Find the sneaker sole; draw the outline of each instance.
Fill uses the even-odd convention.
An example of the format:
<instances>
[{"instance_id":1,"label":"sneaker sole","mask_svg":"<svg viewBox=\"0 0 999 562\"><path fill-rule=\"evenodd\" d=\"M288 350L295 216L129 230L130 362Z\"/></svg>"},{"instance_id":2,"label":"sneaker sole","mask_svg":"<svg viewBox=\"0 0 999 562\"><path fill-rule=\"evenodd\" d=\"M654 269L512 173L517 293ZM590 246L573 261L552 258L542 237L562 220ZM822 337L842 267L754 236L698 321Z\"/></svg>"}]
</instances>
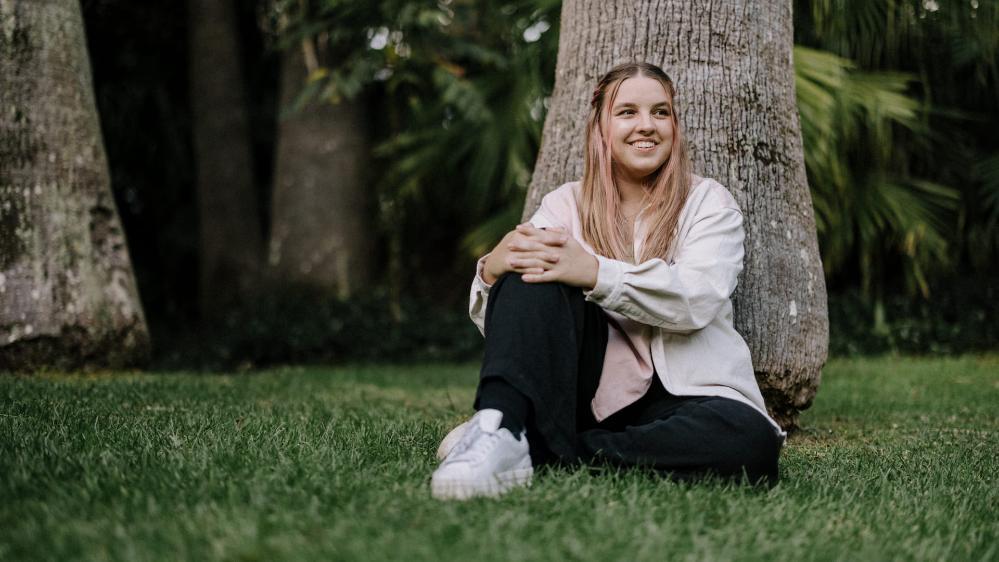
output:
<instances>
[{"instance_id":1,"label":"sneaker sole","mask_svg":"<svg viewBox=\"0 0 999 562\"><path fill-rule=\"evenodd\" d=\"M533 474L533 466L497 474L494 479L474 480L444 480L432 479L431 486L432 496L436 499L453 499L462 500L477 497L495 497L517 487L530 485Z\"/></svg>"}]
</instances>

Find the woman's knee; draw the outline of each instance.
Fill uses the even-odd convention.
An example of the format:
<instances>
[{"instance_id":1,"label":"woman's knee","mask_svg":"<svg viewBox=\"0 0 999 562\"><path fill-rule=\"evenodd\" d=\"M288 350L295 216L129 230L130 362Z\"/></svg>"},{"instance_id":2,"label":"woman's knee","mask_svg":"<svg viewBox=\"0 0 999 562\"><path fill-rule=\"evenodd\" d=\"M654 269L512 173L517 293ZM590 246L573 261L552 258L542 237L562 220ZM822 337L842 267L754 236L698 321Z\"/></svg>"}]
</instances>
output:
<instances>
[{"instance_id":1,"label":"woman's knee","mask_svg":"<svg viewBox=\"0 0 999 562\"><path fill-rule=\"evenodd\" d=\"M550 299L556 299L561 300L565 295L570 297L579 289L558 282L532 283L523 280L522 274L514 272L507 272L498 278L491 291L491 297L495 292L498 298L507 299L529 300L534 301Z\"/></svg>"}]
</instances>

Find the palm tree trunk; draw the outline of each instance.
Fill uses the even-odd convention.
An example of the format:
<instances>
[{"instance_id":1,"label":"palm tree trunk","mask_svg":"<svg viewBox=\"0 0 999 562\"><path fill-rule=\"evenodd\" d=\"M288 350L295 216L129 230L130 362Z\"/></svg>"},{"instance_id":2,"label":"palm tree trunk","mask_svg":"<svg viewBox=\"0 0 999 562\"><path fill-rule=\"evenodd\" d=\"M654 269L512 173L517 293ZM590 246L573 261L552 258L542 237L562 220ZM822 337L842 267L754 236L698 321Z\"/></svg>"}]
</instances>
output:
<instances>
[{"instance_id":1,"label":"palm tree trunk","mask_svg":"<svg viewBox=\"0 0 999 562\"><path fill-rule=\"evenodd\" d=\"M77 0L14 0L0 2L0 117L0 370L40 368L117 367L140 364L148 360L149 337L123 233L113 197L94 95L80 6Z\"/></svg>"},{"instance_id":2,"label":"palm tree trunk","mask_svg":"<svg viewBox=\"0 0 999 562\"><path fill-rule=\"evenodd\" d=\"M196 192L200 232L200 269L199 292L203 316L212 316L233 302L248 298L258 281L263 240L258 199L253 181L251 142L236 31L235 9L231 0L189 0L191 98L195 156L197 168Z\"/></svg>"},{"instance_id":3,"label":"palm tree trunk","mask_svg":"<svg viewBox=\"0 0 999 562\"><path fill-rule=\"evenodd\" d=\"M286 113L279 126L268 262L274 276L285 281L291 281L326 290L345 298L371 279L371 253L374 231L369 208L370 191L365 181L369 155L363 99L343 100L334 105L324 100L311 101L298 111L289 111L305 85L308 71L302 49L291 48L287 51L283 61L281 91L281 109Z\"/></svg>"},{"instance_id":4,"label":"palm tree trunk","mask_svg":"<svg viewBox=\"0 0 999 562\"><path fill-rule=\"evenodd\" d=\"M543 131L543 140L523 216L531 216L544 194L563 183L581 178L583 129L592 90L599 76L616 64L631 60L646 60L664 68L677 84L679 113L691 145L695 170L720 182L731 190L746 215L745 268L735 295L736 326L749 343L758 380L773 416L786 428L795 426L799 410L809 407L819 385L828 345L828 322L825 287L810 196L807 185L793 81L791 0L734 1L568 0L564 3L554 93Z\"/></svg>"}]
</instances>

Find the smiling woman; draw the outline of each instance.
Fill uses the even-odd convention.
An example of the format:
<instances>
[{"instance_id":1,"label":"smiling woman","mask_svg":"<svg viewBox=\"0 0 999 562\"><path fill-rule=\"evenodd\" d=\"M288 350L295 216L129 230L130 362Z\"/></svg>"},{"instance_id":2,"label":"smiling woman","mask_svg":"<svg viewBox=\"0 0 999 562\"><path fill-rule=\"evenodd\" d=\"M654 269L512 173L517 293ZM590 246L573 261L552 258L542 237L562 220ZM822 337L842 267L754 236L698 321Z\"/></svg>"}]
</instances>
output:
<instances>
[{"instance_id":1,"label":"smiling woman","mask_svg":"<svg viewBox=\"0 0 999 562\"><path fill-rule=\"evenodd\" d=\"M652 221L656 226L646 231L644 259L666 254L690 188L691 174L685 139L674 106L675 90L671 80L658 66L637 64L620 66L605 74L595 89L586 131L586 150L582 185L583 195L580 208L584 236L599 254L614 258L640 257L633 253L634 228L628 219L647 209L651 210Z\"/></svg>"},{"instance_id":2,"label":"smiling woman","mask_svg":"<svg viewBox=\"0 0 999 562\"><path fill-rule=\"evenodd\" d=\"M621 83L612 113L610 134L613 160L622 198L626 202L630 199L642 199L646 193L641 180L648 177L662 165L670 155L673 141L673 124L670 97L664 86L657 80L643 76L637 76Z\"/></svg>"},{"instance_id":3,"label":"smiling woman","mask_svg":"<svg viewBox=\"0 0 999 562\"><path fill-rule=\"evenodd\" d=\"M643 62L615 66L598 82L591 101L586 130L584 176L547 194L532 219L509 233L491 253L481 258L471 291L470 315L487 339L475 406L478 414L447 436L438 451L443 461L431 479L432 495L446 499L498 494L529 482L537 464L591 462L650 467L676 479L698 478L708 474L774 483L778 476L777 458L786 433L767 414L745 341L734 329L731 297L744 261L742 214L733 197L718 182L692 174L671 79L658 67Z\"/></svg>"}]
</instances>

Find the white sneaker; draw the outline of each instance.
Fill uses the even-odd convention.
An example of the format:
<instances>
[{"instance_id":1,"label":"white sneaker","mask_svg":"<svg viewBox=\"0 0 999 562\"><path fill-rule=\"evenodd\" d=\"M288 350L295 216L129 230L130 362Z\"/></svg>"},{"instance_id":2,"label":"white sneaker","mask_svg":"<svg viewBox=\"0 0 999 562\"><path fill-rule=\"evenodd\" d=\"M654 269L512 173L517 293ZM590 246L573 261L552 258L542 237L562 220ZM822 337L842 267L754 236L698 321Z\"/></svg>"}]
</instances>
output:
<instances>
[{"instance_id":1,"label":"white sneaker","mask_svg":"<svg viewBox=\"0 0 999 562\"><path fill-rule=\"evenodd\" d=\"M523 431L518 439L507 429L499 427L503 413L494 409L479 410L466 424L466 428L458 442L432 476L431 483L432 496L438 499L466 499L478 496L497 496L513 488L530 484L533 472L526 435Z\"/></svg>"},{"instance_id":2,"label":"white sneaker","mask_svg":"<svg viewBox=\"0 0 999 562\"><path fill-rule=\"evenodd\" d=\"M439 461L445 460L448 455L460 441L470 424L470 420L466 420L466 421L453 428L442 440L436 452L436 456Z\"/></svg>"}]
</instances>

